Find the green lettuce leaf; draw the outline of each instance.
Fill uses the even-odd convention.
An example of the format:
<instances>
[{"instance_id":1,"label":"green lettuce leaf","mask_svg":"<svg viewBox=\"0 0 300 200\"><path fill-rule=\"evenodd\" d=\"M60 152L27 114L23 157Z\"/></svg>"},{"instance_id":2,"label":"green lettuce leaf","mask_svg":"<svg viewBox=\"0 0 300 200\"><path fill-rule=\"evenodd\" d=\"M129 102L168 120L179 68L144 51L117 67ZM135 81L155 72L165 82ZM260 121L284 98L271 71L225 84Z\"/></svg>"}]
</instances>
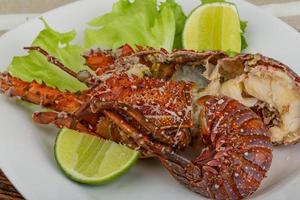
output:
<instances>
[{"instance_id":1,"label":"green lettuce leaf","mask_svg":"<svg viewBox=\"0 0 300 200\"><path fill-rule=\"evenodd\" d=\"M27 82L31 82L34 80L39 83L43 82L49 86L56 87L62 91L69 91L74 92L86 89L86 86L75 78L69 75L62 70L47 61L46 57L39 53L40 52L30 51L28 55L22 56L17 56L13 58L12 62L8 68L8 70L12 75L21 79ZM85 50L78 45L73 45L69 43L76 37L75 31L72 31L64 33L60 33L50 28L48 24L42 19L44 23L45 27L39 34L32 43L32 46L38 46L46 50L49 54L54 56L58 58L61 62L72 70L77 72L86 68L84 65L85 59L81 56Z\"/></svg>"},{"instance_id":2,"label":"green lettuce leaf","mask_svg":"<svg viewBox=\"0 0 300 200\"><path fill-rule=\"evenodd\" d=\"M153 36L153 39L152 44L147 45L147 40L145 44L145 45L157 48L164 48L170 51L173 49L173 45L175 37L176 25L175 18L174 14L171 9L169 9L167 4L165 5L160 6L160 10L158 15L154 22L153 26L149 29ZM138 43L135 44L139 45Z\"/></svg>"},{"instance_id":3,"label":"green lettuce leaf","mask_svg":"<svg viewBox=\"0 0 300 200\"><path fill-rule=\"evenodd\" d=\"M248 43L246 39L245 34L248 23L247 21L240 21L241 33L241 50L243 50L247 48L248 47Z\"/></svg>"},{"instance_id":4,"label":"green lettuce leaf","mask_svg":"<svg viewBox=\"0 0 300 200\"><path fill-rule=\"evenodd\" d=\"M157 7L157 0L135 0L133 3L128 0L120 0L114 4L111 12L92 20L88 23L91 27L86 30L84 36L84 43L86 48L98 46L115 49L127 43L133 46L137 45L146 46L150 46L156 48L164 48L168 50L172 50L173 46L177 48L181 46L181 34L186 18L180 6L173 0L166 0Z\"/></svg>"},{"instance_id":5,"label":"green lettuce leaf","mask_svg":"<svg viewBox=\"0 0 300 200\"><path fill-rule=\"evenodd\" d=\"M175 0L166 0L166 2L163 2L161 5L161 9L164 7L170 7L172 10L175 17L176 29L175 33L175 37L173 47L174 49L178 49L182 48L182 32L184 28L185 22L187 18L182 9L181 6L176 3Z\"/></svg>"}]
</instances>

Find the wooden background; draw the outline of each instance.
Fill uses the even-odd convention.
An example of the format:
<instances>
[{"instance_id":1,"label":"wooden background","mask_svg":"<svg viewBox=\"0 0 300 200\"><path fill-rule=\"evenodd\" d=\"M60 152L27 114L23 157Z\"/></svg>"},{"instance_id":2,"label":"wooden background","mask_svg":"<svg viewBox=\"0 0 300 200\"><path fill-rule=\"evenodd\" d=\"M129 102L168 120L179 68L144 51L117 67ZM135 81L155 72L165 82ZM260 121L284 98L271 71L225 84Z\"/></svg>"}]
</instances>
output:
<instances>
[{"instance_id":1,"label":"wooden background","mask_svg":"<svg viewBox=\"0 0 300 200\"><path fill-rule=\"evenodd\" d=\"M57 7L75 1L73 0L0 0L0 35L22 23L39 14ZM247 0L250 2L273 14L274 16L278 17L299 31L300 31L300 0ZM0 169L0 200L20 200L24 199L22 196L14 187L5 176L3 172Z\"/></svg>"}]
</instances>

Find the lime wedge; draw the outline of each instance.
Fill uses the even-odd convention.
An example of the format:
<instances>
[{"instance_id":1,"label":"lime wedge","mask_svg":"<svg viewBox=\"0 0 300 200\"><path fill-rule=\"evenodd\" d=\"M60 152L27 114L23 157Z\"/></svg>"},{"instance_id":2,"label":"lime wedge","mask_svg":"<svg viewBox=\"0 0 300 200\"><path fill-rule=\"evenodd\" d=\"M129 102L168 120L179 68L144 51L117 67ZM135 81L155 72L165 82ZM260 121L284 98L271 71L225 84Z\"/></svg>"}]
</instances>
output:
<instances>
[{"instance_id":1,"label":"lime wedge","mask_svg":"<svg viewBox=\"0 0 300 200\"><path fill-rule=\"evenodd\" d=\"M97 137L86 134L79 133L75 131L67 129L62 129L56 138L55 149L55 157L60 167L67 176L73 180L81 183L92 184L100 184L114 179L126 172L135 162L139 156L139 153L126 147L107 140L101 139Z\"/></svg>"},{"instance_id":2,"label":"lime wedge","mask_svg":"<svg viewBox=\"0 0 300 200\"><path fill-rule=\"evenodd\" d=\"M187 19L183 33L183 45L185 49L195 50L199 51L208 50L221 50L226 51L230 50L236 52L241 52L241 36L240 21L237 9L234 4L222 2L216 3L209 3L201 5L194 10Z\"/></svg>"}]
</instances>

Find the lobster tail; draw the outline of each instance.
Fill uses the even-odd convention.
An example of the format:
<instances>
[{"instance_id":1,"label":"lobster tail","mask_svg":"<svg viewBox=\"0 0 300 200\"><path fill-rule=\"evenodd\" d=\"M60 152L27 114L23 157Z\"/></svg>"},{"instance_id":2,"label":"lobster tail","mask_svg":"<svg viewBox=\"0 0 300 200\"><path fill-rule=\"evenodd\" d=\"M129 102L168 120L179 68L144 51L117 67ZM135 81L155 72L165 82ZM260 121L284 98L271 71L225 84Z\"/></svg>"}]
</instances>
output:
<instances>
[{"instance_id":1,"label":"lobster tail","mask_svg":"<svg viewBox=\"0 0 300 200\"><path fill-rule=\"evenodd\" d=\"M209 194L210 197L218 199L239 199L247 197L257 190L270 167L272 159L272 145L268 131L259 117L251 110L237 101L226 97L220 97L206 96L199 99L198 102L202 108L200 114L201 124L201 128L203 135L204 142L208 148L192 162L197 166L201 166L203 179L196 184L204 188L199 192L208 191L205 195Z\"/></svg>"}]
</instances>

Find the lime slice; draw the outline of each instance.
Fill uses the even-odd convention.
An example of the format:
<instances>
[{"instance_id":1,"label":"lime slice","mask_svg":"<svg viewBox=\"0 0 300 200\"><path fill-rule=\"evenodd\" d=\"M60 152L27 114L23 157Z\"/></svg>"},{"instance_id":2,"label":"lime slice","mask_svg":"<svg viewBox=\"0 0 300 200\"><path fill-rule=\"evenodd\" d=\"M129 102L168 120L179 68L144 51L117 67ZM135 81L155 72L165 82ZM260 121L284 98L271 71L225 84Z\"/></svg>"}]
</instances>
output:
<instances>
[{"instance_id":1,"label":"lime slice","mask_svg":"<svg viewBox=\"0 0 300 200\"><path fill-rule=\"evenodd\" d=\"M241 36L240 21L237 9L235 5L230 3L207 3L209 4L204 4L198 7L191 13L186 22L185 27L183 33L183 45L185 49L198 50L196 51L211 50L221 50L226 51L230 50L236 52L241 52Z\"/></svg>"},{"instance_id":2,"label":"lime slice","mask_svg":"<svg viewBox=\"0 0 300 200\"><path fill-rule=\"evenodd\" d=\"M139 156L139 153L126 147L107 140L101 139L97 137L86 134L79 133L75 131L67 129L62 129L56 138L55 149L55 157L60 167L67 176L73 180L81 183L92 184L100 184L114 179L126 172L135 162Z\"/></svg>"}]
</instances>

